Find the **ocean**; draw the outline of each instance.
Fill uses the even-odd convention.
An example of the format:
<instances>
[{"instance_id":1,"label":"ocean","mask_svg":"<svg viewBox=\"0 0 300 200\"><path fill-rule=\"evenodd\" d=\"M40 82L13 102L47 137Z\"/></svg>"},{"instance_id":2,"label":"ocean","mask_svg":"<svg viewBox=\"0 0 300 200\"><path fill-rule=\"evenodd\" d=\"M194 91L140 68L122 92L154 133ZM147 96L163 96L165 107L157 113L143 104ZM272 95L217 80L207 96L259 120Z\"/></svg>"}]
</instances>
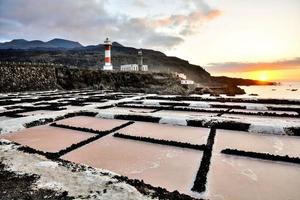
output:
<instances>
[{"instance_id":1,"label":"ocean","mask_svg":"<svg viewBox=\"0 0 300 200\"><path fill-rule=\"evenodd\" d=\"M300 100L300 82L282 82L281 85L267 86L240 86L241 88L245 90L246 94L244 95L238 95L238 97L254 97L257 95L256 97L261 98L267 98L286 99L296 99Z\"/></svg>"}]
</instances>

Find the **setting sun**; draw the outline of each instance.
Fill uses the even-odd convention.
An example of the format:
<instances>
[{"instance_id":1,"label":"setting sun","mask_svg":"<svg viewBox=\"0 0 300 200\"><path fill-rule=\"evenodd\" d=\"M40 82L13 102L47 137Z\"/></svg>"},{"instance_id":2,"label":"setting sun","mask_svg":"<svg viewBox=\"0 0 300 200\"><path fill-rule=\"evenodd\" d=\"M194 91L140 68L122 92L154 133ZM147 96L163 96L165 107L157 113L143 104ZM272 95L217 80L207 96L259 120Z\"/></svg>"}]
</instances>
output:
<instances>
[{"instance_id":1,"label":"setting sun","mask_svg":"<svg viewBox=\"0 0 300 200\"><path fill-rule=\"evenodd\" d=\"M269 80L269 74L267 72L263 71L264 72L259 72L257 78L257 79L261 81L265 81Z\"/></svg>"},{"instance_id":2,"label":"setting sun","mask_svg":"<svg viewBox=\"0 0 300 200\"><path fill-rule=\"evenodd\" d=\"M258 71L248 72L247 75L248 78L261 81L271 81L275 80L278 75L277 75L276 71L270 70L261 70L263 71Z\"/></svg>"}]
</instances>

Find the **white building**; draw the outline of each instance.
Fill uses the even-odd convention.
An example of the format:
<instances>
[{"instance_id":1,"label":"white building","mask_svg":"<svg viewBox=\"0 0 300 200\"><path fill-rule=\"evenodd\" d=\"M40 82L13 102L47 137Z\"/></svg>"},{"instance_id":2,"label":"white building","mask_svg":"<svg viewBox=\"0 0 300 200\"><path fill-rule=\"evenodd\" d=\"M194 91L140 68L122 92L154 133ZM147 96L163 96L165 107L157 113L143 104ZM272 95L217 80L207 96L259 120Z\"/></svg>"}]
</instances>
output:
<instances>
[{"instance_id":1,"label":"white building","mask_svg":"<svg viewBox=\"0 0 300 200\"><path fill-rule=\"evenodd\" d=\"M148 65L142 65L140 71L148 71Z\"/></svg>"},{"instance_id":2,"label":"white building","mask_svg":"<svg viewBox=\"0 0 300 200\"><path fill-rule=\"evenodd\" d=\"M121 71L139 71L139 68L138 64L128 64L126 65L121 65L120 68ZM148 71L148 65L143 65L142 64L140 72L141 71Z\"/></svg>"},{"instance_id":3,"label":"white building","mask_svg":"<svg viewBox=\"0 0 300 200\"><path fill-rule=\"evenodd\" d=\"M186 85L190 85L194 84L194 81L192 80L181 80L181 84Z\"/></svg>"}]
</instances>

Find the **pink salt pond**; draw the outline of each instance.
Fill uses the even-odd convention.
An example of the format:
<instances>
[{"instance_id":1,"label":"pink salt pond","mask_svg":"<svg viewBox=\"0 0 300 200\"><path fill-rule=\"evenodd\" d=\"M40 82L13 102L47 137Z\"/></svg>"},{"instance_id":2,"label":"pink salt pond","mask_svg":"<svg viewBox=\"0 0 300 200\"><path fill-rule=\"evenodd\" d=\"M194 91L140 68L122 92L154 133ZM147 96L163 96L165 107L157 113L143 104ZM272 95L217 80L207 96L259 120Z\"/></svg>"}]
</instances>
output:
<instances>
[{"instance_id":1,"label":"pink salt pond","mask_svg":"<svg viewBox=\"0 0 300 200\"><path fill-rule=\"evenodd\" d=\"M207 194L206 198L212 200L218 200L222 199L227 200L236 199L243 200L298 200L300 196L300 192L299 188L300 182L300 166L296 164L285 163L281 162L265 161L257 159L243 158L244 157L213 154L211 165L208 175Z\"/></svg>"},{"instance_id":2,"label":"pink salt pond","mask_svg":"<svg viewBox=\"0 0 300 200\"><path fill-rule=\"evenodd\" d=\"M154 144L136 141L127 140L119 138L115 138L109 135L64 155L62 158L77 163L82 163L94 167L106 169L128 177L134 179L140 179L154 186L158 186L163 187L170 191L176 190L188 194L193 185L197 172L199 168L202 156L202 152L200 151Z\"/></svg>"},{"instance_id":3,"label":"pink salt pond","mask_svg":"<svg viewBox=\"0 0 300 200\"><path fill-rule=\"evenodd\" d=\"M237 131L224 130L218 129L217 134L215 140L214 149L220 152L223 149L228 148L263 153L268 153L276 155L280 155L283 156L288 155L292 157L300 157L300 148L299 150L300 142L300 138L297 136L290 136L259 134Z\"/></svg>"},{"instance_id":4,"label":"pink salt pond","mask_svg":"<svg viewBox=\"0 0 300 200\"><path fill-rule=\"evenodd\" d=\"M150 138L166 140L181 142L185 143L198 144L206 144L210 129L206 128L200 128L184 126L178 126L161 124L145 122L135 122L135 123L120 130L117 132L124 134L133 136L150 137Z\"/></svg>"},{"instance_id":5,"label":"pink salt pond","mask_svg":"<svg viewBox=\"0 0 300 200\"><path fill-rule=\"evenodd\" d=\"M107 131L119 126L120 126L128 122L128 121L123 120L105 119L98 118L94 117L82 116L76 116L78 117L74 117L61 120L56 122L58 124L66 125L76 127L87 128L100 131Z\"/></svg>"},{"instance_id":6,"label":"pink salt pond","mask_svg":"<svg viewBox=\"0 0 300 200\"><path fill-rule=\"evenodd\" d=\"M94 134L71 130L47 126L37 126L39 127L30 128L14 133L2 136L0 138L9 140L20 144L26 146L42 151L47 152L55 153L68 147L74 144L78 143L96 135Z\"/></svg>"}]
</instances>

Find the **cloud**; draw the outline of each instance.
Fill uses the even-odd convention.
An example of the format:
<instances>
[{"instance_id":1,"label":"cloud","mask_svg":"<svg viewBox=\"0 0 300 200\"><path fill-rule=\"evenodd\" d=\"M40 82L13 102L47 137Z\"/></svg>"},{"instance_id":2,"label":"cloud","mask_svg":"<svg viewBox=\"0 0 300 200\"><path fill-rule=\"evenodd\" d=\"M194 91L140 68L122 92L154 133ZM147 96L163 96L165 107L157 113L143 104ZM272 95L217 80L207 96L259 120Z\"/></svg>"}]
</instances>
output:
<instances>
[{"instance_id":1,"label":"cloud","mask_svg":"<svg viewBox=\"0 0 300 200\"><path fill-rule=\"evenodd\" d=\"M210 63L208 68L207 69L212 72L220 72L218 73L225 72L229 72L227 73L236 72L246 72L253 71L274 70L281 70L296 69L300 69L300 57L295 57L297 58L283 60L272 62L259 62L251 63L235 62L215 63Z\"/></svg>"},{"instance_id":2,"label":"cloud","mask_svg":"<svg viewBox=\"0 0 300 200\"><path fill-rule=\"evenodd\" d=\"M114 40L129 45L150 48L170 49L183 42L186 35L195 34L202 24L218 16L221 12L211 8L201 0L181 0L186 6L192 8L185 14L177 14L161 17L151 17L147 15L143 17L134 17L128 13L109 13L105 5L110 3L110 0L45 0L0 0L0 34L2 38L7 38L11 39L18 38L47 40L56 37L60 37L78 41L84 44L97 44L102 42L103 38L109 36ZM143 9L147 12L149 3L145 4L143 0L134 0L133 4ZM164 0L174 4L174 0ZM161 0L152 0L158 3ZM162 7L162 15L164 10Z\"/></svg>"},{"instance_id":3,"label":"cloud","mask_svg":"<svg viewBox=\"0 0 300 200\"><path fill-rule=\"evenodd\" d=\"M144 0L134 0L133 4L138 7L146 7L146 4Z\"/></svg>"},{"instance_id":4,"label":"cloud","mask_svg":"<svg viewBox=\"0 0 300 200\"><path fill-rule=\"evenodd\" d=\"M147 46L151 45L157 48L164 46L170 46L177 45L183 42L184 40L182 38L173 36L168 36L160 35L162 36L149 37L144 40L144 42Z\"/></svg>"},{"instance_id":5,"label":"cloud","mask_svg":"<svg viewBox=\"0 0 300 200\"><path fill-rule=\"evenodd\" d=\"M148 20L148 24L149 24L154 28L166 28L175 29L173 28L179 29L179 35L183 37L183 36L190 35L197 33L200 29L203 24L214 19L222 14L221 10L211 8L201 0L184 0L186 4L192 4L195 8L191 11L185 14L174 14L169 16L153 19L146 19L144 20Z\"/></svg>"}]
</instances>

